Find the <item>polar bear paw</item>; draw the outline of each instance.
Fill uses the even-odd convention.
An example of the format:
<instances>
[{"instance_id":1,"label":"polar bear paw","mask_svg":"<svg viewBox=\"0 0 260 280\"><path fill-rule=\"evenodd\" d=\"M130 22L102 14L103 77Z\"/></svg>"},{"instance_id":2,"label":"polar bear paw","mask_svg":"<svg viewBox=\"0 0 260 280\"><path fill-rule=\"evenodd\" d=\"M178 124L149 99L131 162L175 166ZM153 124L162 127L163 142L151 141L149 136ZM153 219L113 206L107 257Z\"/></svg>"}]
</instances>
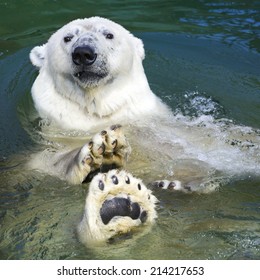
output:
<instances>
[{"instance_id":1,"label":"polar bear paw","mask_svg":"<svg viewBox=\"0 0 260 280\"><path fill-rule=\"evenodd\" d=\"M99 172L104 172L114 168L119 168L124 167L129 155L131 152L131 148L122 130L122 126L117 124L118 125L113 125L102 131L93 136L91 140L80 149L78 159L78 164L80 176L78 176L81 182L90 182L93 177Z\"/></svg>"},{"instance_id":2,"label":"polar bear paw","mask_svg":"<svg viewBox=\"0 0 260 280\"><path fill-rule=\"evenodd\" d=\"M106 173L100 173L94 177L90 184L86 200L83 218L78 227L78 233L80 241L89 246L107 241L116 236L127 233L137 228L142 225L151 224L157 216L155 208L158 199L153 195L151 190L147 189L140 179L136 178L126 171L113 169Z\"/></svg>"},{"instance_id":3,"label":"polar bear paw","mask_svg":"<svg viewBox=\"0 0 260 280\"><path fill-rule=\"evenodd\" d=\"M148 185L153 188L155 188L166 189L176 191L181 191L187 193L192 191L191 187L187 186L189 185L184 185L178 180L168 181L170 180L159 180L154 182Z\"/></svg>"},{"instance_id":4,"label":"polar bear paw","mask_svg":"<svg viewBox=\"0 0 260 280\"><path fill-rule=\"evenodd\" d=\"M112 165L116 167L123 167L125 164L131 151L131 148L123 132L122 127L121 125L117 124L118 125L113 125L111 126L107 129L101 132L101 134L103 134L104 139L103 143L104 143L105 148L103 156L103 160L102 164L103 166L108 165Z\"/></svg>"}]
</instances>

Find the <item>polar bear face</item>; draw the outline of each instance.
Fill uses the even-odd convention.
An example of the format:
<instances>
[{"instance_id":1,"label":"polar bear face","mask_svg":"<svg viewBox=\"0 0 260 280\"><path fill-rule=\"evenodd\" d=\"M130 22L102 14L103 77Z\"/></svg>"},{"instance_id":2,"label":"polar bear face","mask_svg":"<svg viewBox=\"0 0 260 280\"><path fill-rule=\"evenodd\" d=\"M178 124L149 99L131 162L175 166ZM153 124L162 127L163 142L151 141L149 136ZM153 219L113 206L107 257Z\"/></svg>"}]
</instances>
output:
<instances>
[{"instance_id":1,"label":"polar bear face","mask_svg":"<svg viewBox=\"0 0 260 280\"><path fill-rule=\"evenodd\" d=\"M122 26L107 19L96 17L74 20L61 28L51 36L46 44L33 48L30 54L30 58L33 65L39 68L39 73L32 87L32 96L35 107L41 117L48 120L48 123L54 123L59 127L66 129L89 131L97 126L126 122L138 119L142 116L156 112L160 115L164 109L160 101L152 92L146 77L142 63L145 55L142 41L134 36Z\"/></svg>"},{"instance_id":2,"label":"polar bear face","mask_svg":"<svg viewBox=\"0 0 260 280\"><path fill-rule=\"evenodd\" d=\"M142 41L135 37L121 26L107 19L96 17L75 20L64 26L51 36L48 42L44 45L39 47L35 47L30 54L30 58L33 64L41 69L47 70L51 76L61 75L67 83L69 80L73 86L77 85L85 89L99 86L103 84L111 83L116 78L123 73L127 74L130 70L134 62L141 61L144 57L144 50Z\"/></svg>"}]
</instances>

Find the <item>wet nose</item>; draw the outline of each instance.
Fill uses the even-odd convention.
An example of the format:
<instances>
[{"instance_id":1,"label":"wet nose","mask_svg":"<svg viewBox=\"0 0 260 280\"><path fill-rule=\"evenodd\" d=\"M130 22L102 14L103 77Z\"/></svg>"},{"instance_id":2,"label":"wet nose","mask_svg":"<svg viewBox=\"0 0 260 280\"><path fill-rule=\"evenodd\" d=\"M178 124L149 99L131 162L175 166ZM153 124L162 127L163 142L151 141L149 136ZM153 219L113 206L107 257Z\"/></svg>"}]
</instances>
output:
<instances>
[{"instance_id":1,"label":"wet nose","mask_svg":"<svg viewBox=\"0 0 260 280\"><path fill-rule=\"evenodd\" d=\"M97 57L97 55L94 51L90 46L80 46L75 48L73 53L72 54L72 59L75 65L84 65L88 66L93 64L95 61Z\"/></svg>"}]
</instances>

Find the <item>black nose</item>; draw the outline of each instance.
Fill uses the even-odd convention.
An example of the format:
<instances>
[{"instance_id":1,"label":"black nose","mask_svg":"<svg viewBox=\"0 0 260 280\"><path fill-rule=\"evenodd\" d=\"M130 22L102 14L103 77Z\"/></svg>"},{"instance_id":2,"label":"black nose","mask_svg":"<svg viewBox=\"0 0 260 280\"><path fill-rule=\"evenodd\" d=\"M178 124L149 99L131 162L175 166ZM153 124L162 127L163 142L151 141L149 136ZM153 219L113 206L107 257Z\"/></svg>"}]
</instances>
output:
<instances>
[{"instance_id":1,"label":"black nose","mask_svg":"<svg viewBox=\"0 0 260 280\"><path fill-rule=\"evenodd\" d=\"M95 61L97 57L97 55L91 47L87 46L79 46L81 47L76 47L73 53L72 54L72 58L73 62L77 65L84 65L88 66L93 64Z\"/></svg>"}]
</instances>

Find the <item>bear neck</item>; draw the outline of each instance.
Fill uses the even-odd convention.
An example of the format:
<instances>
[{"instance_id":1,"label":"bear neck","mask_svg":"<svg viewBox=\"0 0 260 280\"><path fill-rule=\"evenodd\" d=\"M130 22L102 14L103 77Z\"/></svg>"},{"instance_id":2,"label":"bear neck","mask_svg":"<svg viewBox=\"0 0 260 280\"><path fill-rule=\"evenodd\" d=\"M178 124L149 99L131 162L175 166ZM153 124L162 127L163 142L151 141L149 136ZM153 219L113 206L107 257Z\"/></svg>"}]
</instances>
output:
<instances>
[{"instance_id":1,"label":"bear neck","mask_svg":"<svg viewBox=\"0 0 260 280\"><path fill-rule=\"evenodd\" d=\"M144 112L144 107L149 107L151 104L151 99L153 100L154 95L151 90L144 72L143 67L139 67L139 70L133 69L127 73L121 73L117 77L113 78L107 83L91 89L86 89L84 94L85 100L85 105L87 110L89 114L98 116L99 118L109 117L119 112L123 110L130 115L139 114ZM133 66L135 68L137 67L134 64ZM138 109L141 109L139 112L138 114ZM150 110L150 108L145 110ZM141 105L142 109L140 108Z\"/></svg>"}]
</instances>

